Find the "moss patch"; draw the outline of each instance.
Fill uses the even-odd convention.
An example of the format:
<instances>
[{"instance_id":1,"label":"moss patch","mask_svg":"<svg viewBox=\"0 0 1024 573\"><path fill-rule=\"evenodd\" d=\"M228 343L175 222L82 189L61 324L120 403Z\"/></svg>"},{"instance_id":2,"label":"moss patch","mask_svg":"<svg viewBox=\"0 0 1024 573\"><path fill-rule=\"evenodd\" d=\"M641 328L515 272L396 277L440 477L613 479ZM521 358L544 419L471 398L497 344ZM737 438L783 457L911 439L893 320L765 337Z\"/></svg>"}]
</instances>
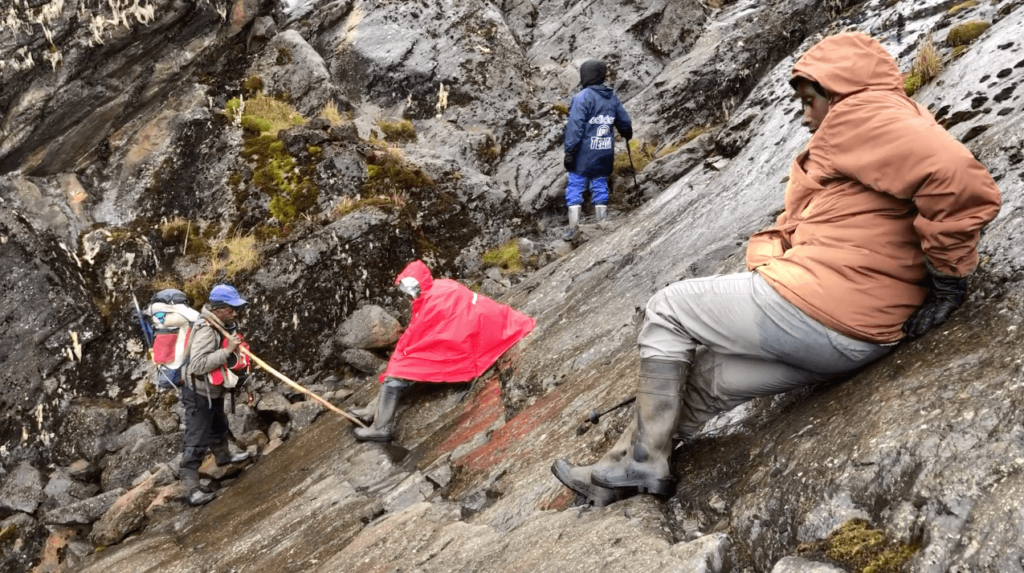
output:
<instances>
[{"instance_id":1,"label":"moss patch","mask_svg":"<svg viewBox=\"0 0 1024 573\"><path fill-rule=\"evenodd\" d=\"M304 124L305 120L294 108L285 101L260 94L244 102L243 114L260 118L270 123L271 127L268 131L275 136L281 130Z\"/></svg>"},{"instance_id":2,"label":"moss patch","mask_svg":"<svg viewBox=\"0 0 1024 573\"><path fill-rule=\"evenodd\" d=\"M269 208L271 215L283 224L287 224L302 215L311 212L315 209L319 192L312 178L284 148L284 144L272 135L265 134L246 139L243 148L243 156L255 164L251 183L262 192L271 197Z\"/></svg>"},{"instance_id":3,"label":"moss patch","mask_svg":"<svg viewBox=\"0 0 1024 573\"><path fill-rule=\"evenodd\" d=\"M379 121L378 125L389 141L415 141L416 137L415 127L410 120L401 120L399 121Z\"/></svg>"},{"instance_id":4,"label":"moss patch","mask_svg":"<svg viewBox=\"0 0 1024 573\"><path fill-rule=\"evenodd\" d=\"M629 148L629 152L621 152L616 154L613 165L613 174L621 176L639 172L643 170L650 161L654 159L655 150L655 146L645 141L635 139L628 142ZM630 152L632 155L632 165L630 159Z\"/></svg>"},{"instance_id":5,"label":"moss patch","mask_svg":"<svg viewBox=\"0 0 1024 573\"><path fill-rule=\"evenodd\" d=\"M556 103L552 105L552 111L556 113L557 115L562 116L567 116L569 113L569 109L567 105L563 103Z\"/></svg>"},{"instance_id":6,"label":"moss patch","mask_svg":"<svg viewBox=\"0 0 1024 573\"><path fill-rule=\"evenodd\" d=\"M522 269L522 257L518 247L518 241L514 238L500 246L483 253L481 260L485 265L499 267L504 271L510 273L520 272Z\"/></svg>"},{"instance_id":7,"label":"moss patch","mask_svg":"<svg viewBox=\"0 0 1024 573\"><path fill-rule=\"evenodd\" d=\"M251 75L244 81L242 87L247 97L252 97L262 92L264 85L262 79L256 75Z\"/></svg>"},{"instance_id":8,"label":"moss patch","mask_svg":"<svg viewBox=\"0 0 1024 573\"><path fill-rule=\"evenodd\" d=\"M962 11L979 5L979 2L976 0L968 0L965 2L963 2L952 7L946 13L951 16L955 15Z\"/></svg>"},{"instance_id":9,"label":"moss patch","mask_svg":"<svg viewBox=\"0 0 1024 573\"><path fill-rule=\"evenodd\" d=\"M947 43L951 46L955 47L969 44L980 36L986 30L992 25L988 22L977 20L973 20L959 25L950 30L947 36Z\"/></svg>"},{"instance_id":10,"label":"moss patch","mask_svg":"<svg viewBox=\"0 0 1024 573\"><path fill-rule=\"evenodd\" d=\"M815 554L823 552L823 556L837 563L845 569L862 573L898 573L905 562L916 554L918 547L894 543L887 540L882 532L872 529L864 520L850 520L827 539L811 546L803 546L800 551Z\"/></svg>"}]
</instances>

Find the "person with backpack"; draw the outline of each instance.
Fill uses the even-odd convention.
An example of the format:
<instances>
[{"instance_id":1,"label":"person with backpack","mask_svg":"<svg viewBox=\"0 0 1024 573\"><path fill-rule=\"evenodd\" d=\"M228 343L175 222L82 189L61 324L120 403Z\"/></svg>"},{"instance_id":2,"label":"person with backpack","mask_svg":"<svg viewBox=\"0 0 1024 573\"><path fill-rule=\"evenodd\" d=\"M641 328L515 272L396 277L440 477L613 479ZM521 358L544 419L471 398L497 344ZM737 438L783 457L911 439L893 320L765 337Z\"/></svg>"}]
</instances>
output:
<instances>
[{"instance_id":1,"label":"person with backpack","mask_svg":"<svg viewBox=\"0 0 1024 573\"><path fill-rule=\"evenodd\" d=\"M900 71L892 56L875 39L858 32L827 37L806 52L793 67L790 82L803 104L803 123L813 135L791 165L784 197L785 210L773 226L750 237L746 255L748 272L684 280L665 287L649 300L639 337L639 379L634 420L615 445L596 464L577 466L559 458L551 469L562 483L599 507L640 492L668 496L675 490L670 461L673 435L694 435L706 421L754 398L781 393L849 373L891 352L898 342L918 337L946 321L967 297L967 278L979 265L978 245L982 229L998 215L1002 197L992 177L967 148L938 124L929 111L906 96Z\"/></svg>"},{"instance_id":2,"label":"person with backpack","mask_svg":"<svg viewBox=\"0 0 1024 573\"><path fill-rule=\"evenodd\" d=\"M569 226L564 239L571 240L574 236L579 222L583 200L583 192L589 187L597 222L603 222L607 216L608 190L608 178L612 172L614 160L614 148L612 126L629 142L632 137L632 127L630 118L612 89L603 85L607 69L605 63L599 60L588 60L580 66L580 80L581 90L572 98L564 134L564 166L569 173L565 194L568 208Z\"/></svg>"},{"instance_id":3,"label":"person with backpack","mask_svg":"<svg viewBox=\"0 0 1024 573\"><path fill-rule=\"evenodd\" d=\"M185 431L183 439L183 453L179 471L184 486L187 504L194 506L203 505L216 497L200 489L198 470L208 450L212 452L218 466L242 462L248 459L248 452L231 454L228 442L228 421L224 409L225 393L236 386L249 367L248 357L239 351L239 347L249 348L237 331L236 316L247 303L231 285L219 284L212 289L207 302L193 328L189 345L189 358L184 370L184 382L181 389L181 399L185 409ZM216 320L230 336L224 337L208 323Z\"/></svg>"}]
</instances>

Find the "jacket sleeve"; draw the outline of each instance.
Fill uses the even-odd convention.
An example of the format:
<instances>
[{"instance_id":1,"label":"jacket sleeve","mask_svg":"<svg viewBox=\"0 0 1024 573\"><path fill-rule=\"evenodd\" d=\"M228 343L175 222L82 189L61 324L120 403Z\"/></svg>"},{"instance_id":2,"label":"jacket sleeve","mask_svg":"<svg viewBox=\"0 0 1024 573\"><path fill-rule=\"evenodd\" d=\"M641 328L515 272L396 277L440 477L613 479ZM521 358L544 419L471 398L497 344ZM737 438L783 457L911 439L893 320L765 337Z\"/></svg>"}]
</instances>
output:
<instances>
[{"instance_id":1,"label":"jacket sleeve","mask_svg":"<svg viewBox=\"0 0 1024 573\"><path fill-rule=\"evenodd\" d=\"M890 105L885 107L854 102L843 102L828 113L823 123L823 145L834 170L844 176L859 181L872 189L914 202L918 211L914 225L928 260L941 274L961 278L973 272L978 262L977 246L981 229L997 216L1001 201L999 190L988 172L961 143L956 140L932 119L926 110Z\"/></svg>"},{"instance_id":2,"label":"jacket sleeve","mask_svg":"<svg viewBox=\"0 0 1024 573\"><path fill-rule=\"evenodd\" d=\"M217 347L219 340L217 334L212 327L205 325L196 329L193 333L194 338L191 345L189 373L195 375L208 373L226 364L230 354L226 349Z\"/></svg>"},{"instance_id":3,"label":"jacket sleeve","mask_svg":"<svg viewBox=\"0 0 1024 573\"><path fill-rule=\"evenodd\" d=\"M564 136L564 150L566 154L575 154L578 150L584 133L586 117L588 115L586 94L588 90L584 90L573 97L570 107L569 116L566 124Z\"/></svg>"},{"instance_id":4,"label":"jacket sleeve","mask_svg":"<svg viewBox=\"0 0 1024 573\"><path fill-rule=\"evenodd\" d=\"M779 215L775 224L769 228L752 235L748 243L746 255L746 263L748 270L752 271L783 255L791 246L781 230L788 220L787 212L785 211Z\"/></svg>"},{"instance_id":5,"label":"jacket sleeve","mask_svg":"<svg viewBox=\"0 0 1024 573\"><path fill-rule=\"evenodd\" d=\"M630 118L628 114L616 96L616 109L615 126L620 135L625 139L628 140L632 139L633 130Z\"/></svg>"}]
</instances>

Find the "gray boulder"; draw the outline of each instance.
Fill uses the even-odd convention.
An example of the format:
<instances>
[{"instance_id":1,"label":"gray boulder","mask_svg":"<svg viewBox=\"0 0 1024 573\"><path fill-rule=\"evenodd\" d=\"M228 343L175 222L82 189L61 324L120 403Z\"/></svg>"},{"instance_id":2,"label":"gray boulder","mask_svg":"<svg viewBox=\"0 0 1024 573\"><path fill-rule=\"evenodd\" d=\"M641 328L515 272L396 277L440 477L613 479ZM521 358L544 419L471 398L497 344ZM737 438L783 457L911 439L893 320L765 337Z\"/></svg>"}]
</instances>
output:
<instances>
[{"instance_id":1,"label":"gray boulder","mask_svg":"<svg viewBox=\"0 0 1024 573\"><path fill-rule=\"evenodd\" d=\"M117 499L94 525L90 537L94 542L100 545L110 545L121 541L125 536L138 528L144 522L146 510L159 493L161 488L174 480L166 468L161 468L158 472Z\"/></svg>"},{"instance_id":2,"label":"gray boulder","mask_svg":"<svg viewBox=\"0 0 1024 573\"><path fill-rule=\"evenodd\" d=\"M107 452L107 443L116 439L117 435L126 430L128 426L128 411L125 406L112 400L102 399L80 398L73 401L69 406L65 420L61 427L60 435L75 436L72 440L58 441L56 447L57 451L72 459L83 457L94 462Z\"/></svg>"},{"instance_id":3,"label":"gray boulder","mask_svg":"<svg viewBox=\"0 0 1024 573\"><path fill-rule=\"evenodd\" d=\"M131 448L141 440L155 435L155 429L152 423L148 420L144 420L132 426L112 439L106 442L105 446L108 452L114 452L126 447Z\"/></svg>"},{"instance_id":4,"label":"gray boulder","mask_svg":"<svg viewBox=\"0 0 1024 573\"><path fill-rule=\"evenodd\" d=\"M382 308L376 305L367 305L354 312L340 327L336 336L337 343L345 348L368 349L383 348L394 344L400 337L402 330L400 323Z\"/></svg>"},{"instance_id":5,"label":"gray boulder","mask_svg":"<svg viewBox=\"0 0 1024 573\"><path fill-rule=\"evenodd\" d=\"M141 440L132 448L124 448L109 458L101 476L101 486L104 491L119 488L130 488L132 483L138 476L151 469L157 464L173 458L181 449L182 433L176 433L157 436Z\"/></svg>"},{"instance_id":6,"label":"gray boulder","mask_svg":"<svg viewBox=\"0 0 1024 573\"><path fill-rule=\"evenodd\" d=\"M28 462L24 460L6 478L0 491L0 510L20 511L31 515L45 498L44 490L45 480L42 474Z\"/></svg>"},{"instance_id":7,"label":"gray boulder","mask_svg":"<svg viewBox=\"0 0 1024 573\"><path fill-rule=\"evenodd\" d=\"M254 409L247 404L236 404L235 413L233 414L229 412L227 414L228 421L231 434L237 437L260 428L263 422Z\"/></svg>"},{"instance_id":8,"label":"gray boulder","mask_svg":"<svg viewBox=\"0 0 1024 573\"><path fill-rule=\"evenodd\" d=\"M83 483L71 477L70 473L64 469L58 469L49 475L49 479L43 491L47 499L47 505L56 506L67 505L93 496L99 491L99 486L95 484L89 484Z\"/></svg>"},{"instance_id":9,"label":"gray boulder","mask_svg":"<svg viewBox=\"0 0 1024 573\"><path fill-rule=\"evenodd\" d=\"M786 557L777 562L772 569L770 573L845 573L845 570L825 563L817 562L799 557Z\"/></svg>"},{"instance_id":10,"label":"gray boulder","mask_svg":"<svg viewBox=\"0 0 1024 573\"><path fill-rule=\"evenodd\" d=\"M371 374L379 372L386 366L387 362L367 350L351 348L342 352L341 357L342 360L357 370L364 373Z\"/></svg>"},{"instance_id":11,"label":"gray boulder","mask_svg":"<svg viewBox=\"0 0 1024 573\"><path fill-rule=\"evenodd\" d=\"M310 426L325 408L319 403L312 400L304 401L290 404L288 415L289 415L291 429L295 432L299 432Z\"/></svg>"},{"instance_id":12,"label":"gray boulder","mask_svg":"<svg viewBox=\"0 0 1024 573\"><path fill-rule=\"evenodd\" d=\"M289 400L281 394L273 392L268 392L261 395L256 405L256 409L258 412L270 414L277 420L284 420L288 418L289 408L291 404Z\"/></svg>"},{"instance_id":13,"label":"gray boulder","mask_svg":"<svg viewBox=\"0 0 1024 573\"><path fill-rule=\"evenodd\" d=\"M42 513L40 517L42 522L51 525L87 525L96 521L127 491L121 487L84 500L76 501L67 505L55 507Z\"/></svg>"},{"instance_id":14,"label":"gray boulder","mask_svg":"<svg viewBox=\"0 0 1024 573\"><path fill-rule=\"evenodd\" d=\"M306 41L296 30L286 30L274 36L263 50L252 71L263 80L264 90L268 95L277 96L287 94L292 105L307 117L315 116L328 101L332 101L337 91L332 81L324 60Z\"/></svg>"}]
</instances>

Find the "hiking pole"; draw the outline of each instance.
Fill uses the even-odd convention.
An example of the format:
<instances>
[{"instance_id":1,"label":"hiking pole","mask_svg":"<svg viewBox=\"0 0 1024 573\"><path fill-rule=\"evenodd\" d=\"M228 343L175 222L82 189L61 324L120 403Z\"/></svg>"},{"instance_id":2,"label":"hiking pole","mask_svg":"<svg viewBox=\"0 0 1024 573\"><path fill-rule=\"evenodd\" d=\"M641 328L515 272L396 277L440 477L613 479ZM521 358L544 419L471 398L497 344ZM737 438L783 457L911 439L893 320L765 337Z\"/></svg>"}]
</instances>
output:
<instances>
[{"instance_id":1,"label":"hiking pole","mask_svg":"<svg viewBox=\"0 0 1024 573\"><path fill-rule=\"evenodd\" d=\"M330 410L340 415L355 424L361 427L366 428L365 424L351 416L311 391L300 385L281 373L259 358L243 346L238 346L239 350L246 355L254 362L263 369L294 389L305 394ZM207 322L217 330L222 336L229 337L230 335L223 327L217 318L211 314L206 314Z\"/></svg>"},{"instance_id":2,"label":"hiking pole","mask_svg":"<svg viewBox=\"0 0 1024 573\"><path fill-rule=\"evenodd\" d=\"M639 193L639 188L636 177L636 172L631 155L630 140L627 140L626 146L627 148L627 153L630 163L631 168L632 176L634 180L634 188L637 193Z\"/></svg>"},{"instance_id":3,"label":"hiking pole","mask_svg":"<svg viewBox=\"0 0 1024 573\"><path fill-rule=\"evenodd\" d=\"M629 404L637 400L635 395L614 406L603 412L599 413L593 410L589 411L588 417L588 421L593 424L598 424L600 417Z\"/></svg>"}]
</instances>

